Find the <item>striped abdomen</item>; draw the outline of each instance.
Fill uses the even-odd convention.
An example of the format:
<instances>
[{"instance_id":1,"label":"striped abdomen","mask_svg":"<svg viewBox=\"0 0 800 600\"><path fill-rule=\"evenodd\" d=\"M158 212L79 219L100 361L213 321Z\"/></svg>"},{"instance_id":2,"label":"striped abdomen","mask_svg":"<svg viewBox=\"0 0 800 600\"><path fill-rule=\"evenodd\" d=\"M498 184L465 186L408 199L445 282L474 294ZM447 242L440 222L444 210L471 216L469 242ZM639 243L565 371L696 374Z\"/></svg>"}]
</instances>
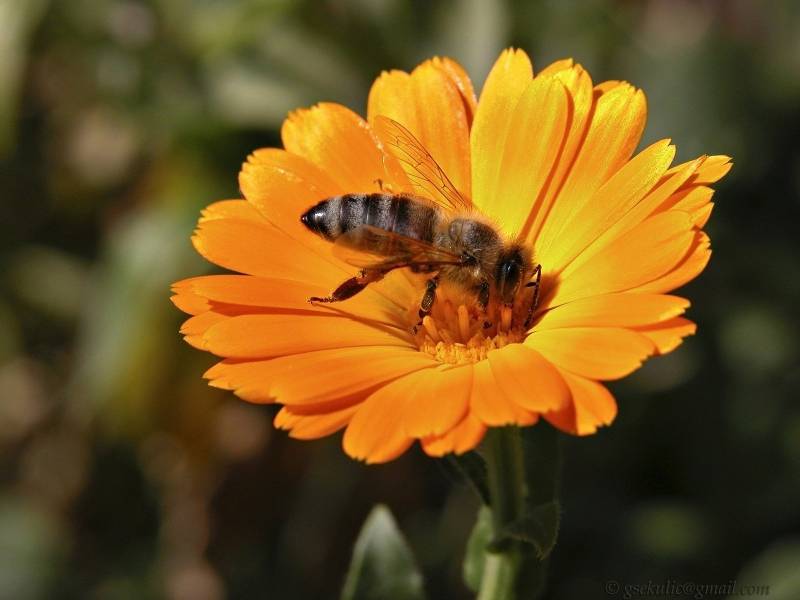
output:
<instances>
[{"instance_id":1,"label":"striped abdomen","mask_svg":"<svg viewBox=\"0 0 800 600\"><path fill-rule=\"evenodd\" d=\"M311 231L333 242L342 235L363 225L368 225L407 237L429 242L433 240L435 222L438 216L435 208L410 196L375 193L370 194L348 194L332 197L321 201L303 214L300 219Z\"/></svg>"}]
</instances>

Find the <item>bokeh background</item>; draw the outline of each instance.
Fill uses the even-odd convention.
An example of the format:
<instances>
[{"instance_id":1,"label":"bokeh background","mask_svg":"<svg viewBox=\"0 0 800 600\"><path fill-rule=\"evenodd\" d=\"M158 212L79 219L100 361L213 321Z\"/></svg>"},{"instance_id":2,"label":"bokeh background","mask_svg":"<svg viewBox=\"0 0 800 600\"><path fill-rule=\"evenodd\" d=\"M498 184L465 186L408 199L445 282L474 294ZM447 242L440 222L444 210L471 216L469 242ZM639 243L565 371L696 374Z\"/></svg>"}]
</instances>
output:
<instances>
[{"instance_id":1,"label":"bokeh background","mask_svg":"<svg viewBox=\"0 0 800 600\"><path fill-rule=\"evenodd\" d=\"M707 152L733 155L736 167L719 186L710 229L715 254L705 274L686 289L700 331L673 354L650 362L636 375L613 387L621 404L617 423L592 438L567 440L561 537L552 560L549 599L602 598L609 579L625 584L680 582L770 585L770 600L800 598L800 371L798 367L800 311L800 4L792 0L401 1L397 0L0 0L0 599L142 599L197 600L337 597L359 527L374 502L388 503L417 556L430 598L470 598L461 578L462 551L478 505L470 491L417 450L386 466L366 467L343 456L338 437L310 443L293 441L270 427L275 408L248 405L206 385L200 376L213 359L184 345L177 332L182 317L168 300L170 281L212 270L195 254L188 241L200 208L217 199L236 197L238 165L256 147L279 145L278 129L288 110L323 100L339 101L363 113L370 83L384 68L409 68L435 53L462 61L479 86L499 51L512 43L528 50L538 67L570 55L589 69L595 81L624 78L647 91L650 113L644 143L671 136L683 161Z\"/></svg>"}]
</instances>

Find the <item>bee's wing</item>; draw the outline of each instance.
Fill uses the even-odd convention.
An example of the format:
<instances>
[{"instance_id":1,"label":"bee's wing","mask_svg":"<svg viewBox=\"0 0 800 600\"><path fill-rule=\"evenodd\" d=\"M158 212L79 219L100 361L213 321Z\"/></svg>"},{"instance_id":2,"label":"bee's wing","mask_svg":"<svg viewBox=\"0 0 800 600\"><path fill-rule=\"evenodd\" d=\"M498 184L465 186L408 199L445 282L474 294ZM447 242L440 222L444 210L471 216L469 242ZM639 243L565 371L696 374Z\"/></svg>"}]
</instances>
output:
<instances>
[{"instance_id":1,"label":"bee's wing","mask_svg":"<svg viewBox=\"0 0 800 600\"><path fill-rule=\"evenodd\" d=\"M418 266L435 268L446 265L461 265L464 260L462 256L449 250L437 247L427 242L368 225L362 225L337 237L333 250L335 256L348 263L361 269L389 271L396 268Z\"/></svg>"},{"instance_id":2,"label":"bee's wing","mask_svg":"<svg viewBox=\"0 0 800 600\"><path fill-rule=\"evenodd\" d=\"M423 192L425 196L441 207L449 211L461 211L471 208L471 202L460 193L431 155L409 130L399 123L383 115L379 115L374 120L373 129L394 156L404 165L406 173L414 186Z\"/></svg>"}]
</instances>

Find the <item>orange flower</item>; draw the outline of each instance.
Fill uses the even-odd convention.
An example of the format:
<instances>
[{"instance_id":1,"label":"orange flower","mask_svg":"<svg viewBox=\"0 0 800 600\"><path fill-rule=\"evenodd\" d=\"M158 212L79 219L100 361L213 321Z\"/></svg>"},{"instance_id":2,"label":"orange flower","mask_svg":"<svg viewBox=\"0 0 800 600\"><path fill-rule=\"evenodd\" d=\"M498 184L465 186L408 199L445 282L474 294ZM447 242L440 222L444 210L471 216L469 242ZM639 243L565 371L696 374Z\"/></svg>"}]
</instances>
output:
<instances>
[{"instance_id":1,"label":"orange flower","mask_svg":"<svg viewBox=\"0 0 800 600\"><path fill-rule=\"evenodd\" d=\"M212 386L228 389L250 402L283 404L274 423L302 440L323 437L346 427L342 444L350 456L370 462L391 461L418 439L429 455L468 451L479 443L488 427L509 424L532 425L541 417L566 432L585 436L615 419L615 399L599 381L618 379L637 369L647 357L670 352L696 327L681 316L690 302L665 293L695 278L710 260L709 238L701 230L711 214L712 184L732 166L726 156L707 156L670 168L676 149L665 139L634 155L646 121L645 95L626 82L612 81L594 85L585 69L568 59L554 63L535 76L527 54L509 49L500 55L477 102L469 78L455 61L435 58L410 72L383 72L370 91L366 121L340 104L322 104L290 114L282 129L283 149L258 149L245 163L238 179L245 199L216 202L204 211L193 239L196 250L211 262L239 273L192 278L174 284L174 304L191 315L181 329L189 343L223 358L205 374ZM524 330L522 310L503 316L493 307L497 323L486 329L473 300L453 286L440 285L432 312L422 327L414 328L425 279L398 269L353 298L337 304L309 305L309 296L326 296L355 271L332 253L332 245L305 229L299 216L323 198L354 192L404 191L428 198L435 192L373 127L381 114L403 124L434 158L456 188L507 237L528 243L543 271L540 302L531 328Z\"/></svg>"}]
</instances>

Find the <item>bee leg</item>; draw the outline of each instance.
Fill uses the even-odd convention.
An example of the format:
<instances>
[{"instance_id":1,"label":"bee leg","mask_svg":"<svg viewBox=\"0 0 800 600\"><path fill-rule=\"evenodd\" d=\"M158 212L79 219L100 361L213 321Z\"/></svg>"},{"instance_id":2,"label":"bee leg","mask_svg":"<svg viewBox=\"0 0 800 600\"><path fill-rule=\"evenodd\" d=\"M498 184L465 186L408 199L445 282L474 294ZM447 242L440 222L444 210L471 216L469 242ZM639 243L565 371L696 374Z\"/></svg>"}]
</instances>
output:
<instances>
[{"instance_id":1,"label":"bee leg","mask_svg":"<svg viewBox=\"0 0 800 600\"><path fill-rule=\"evenodd\" d=\"M541 264L537 264L534 270L535 279L526 284L526 287L535 287L533 296L524 325L525 330L529 328L533 318L534 313L538 305L540 293L541 273L542 269Z\"/></svg>"},{"instance_id":2,"label":"bee leg","mask_svg":"<svg viewBox=\"0 0 800 600\"><path fill-rule=\"evenodd\" d=\"M488 282L484 280L477 286L477 299L478 307L485 317L489 301L490 291L490 286ZM486 329L490 328L492 324L488 319L484 319L483 328Z\"/></svg>"},{"instance_id":3,"label":"bee leg","mask_svg":"<svg viewBox=\"0 0 800 600\"><path fill-rule=\"evenodd\" d=\"M437 275L427 281L426 286L426 290L420 302L419 316L421 320L430 313L434 304L436 291L439 284L439 276Z\"/></svg>"},{"instance_id":4,"label":"bee leg","mask_svg":"<svg viewBox=\"0 0 800 600\"><path fill-rule=\"evenodd\" d=\"M371 283L378 281L384 277L384 271L378 270L362 270L358 275L345 281L334 290L329 297L312 297L308 298L308 302L312 304L317 303L329 303L342 301L351 298L363 290Z\"/></svg>"},{"instance_id":5,"label":"bee leg","mask_svg":"<svg viewBox=\"0 0 800 600\"><path fill-rule=\"evenodd\" d=\"M423 321L424 317L430 314L436 297L436 291L439 284L439 276L437 275L428 280L426 284L426 290L420 302L420 307L418 313L420 320L412 329L413 333L416 334Z\"/></svg>"}]
</instances>

